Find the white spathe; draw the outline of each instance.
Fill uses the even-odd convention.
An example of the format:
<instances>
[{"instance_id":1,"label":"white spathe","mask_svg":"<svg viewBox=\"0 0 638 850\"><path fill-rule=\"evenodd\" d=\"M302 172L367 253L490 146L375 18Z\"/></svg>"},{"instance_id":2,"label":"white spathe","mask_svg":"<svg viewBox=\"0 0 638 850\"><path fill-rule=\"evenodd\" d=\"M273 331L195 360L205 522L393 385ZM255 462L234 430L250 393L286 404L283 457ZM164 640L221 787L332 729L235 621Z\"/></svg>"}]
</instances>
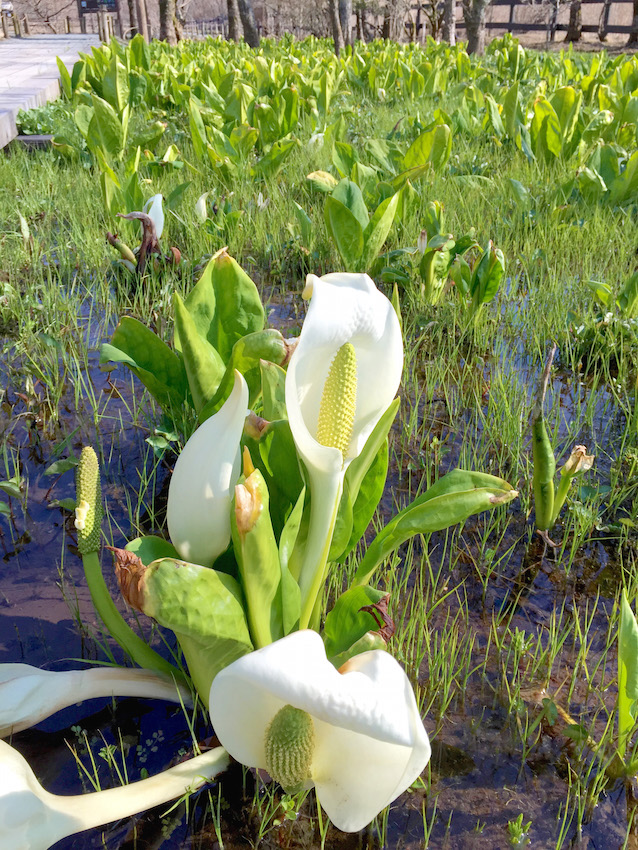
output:
<instances>
[{"instance_id":1,"label":"white spathe","mask_svg":"<svg viewBox=\"0 0 638 850\"><path fill-rule=\"evenodd\" d=\"M25 759L7 743L0 740L0 850L46 850L62 838L127 817L191 792L227 768L230 759L224 749L220 747L181 763L156 776L128 785L78 796L58 796L43 789Z\"/></svg>"},{"instance_id":2,"label":"white spathe","mask_svg":"<svg viewBox=\"0 0 638 850\"><path fill-rule=\"evenodd\" d=\"M311 299L298 344L291 357L286 378L286 404L291 429L298 449L309 469L316 468L339 471L359 454L379 419L396 395L403 369L403 345L399 321L391 302L380 292L367 274L333 273L320 277L308 275L304 296ZM357 372L356 411L350 448L343 459L340 450L320 445L316 439L320 404L327 376L335 353L346 343L352 344L356 352Z\"/></svg>"},{"instance_id":3,"label":"white spathe","mask_svg":"<svg viewBox=\"0 0 638 850\"><path fill-rule=\"evenodd\" d=\"M187 689L176 685L174 681L147 670L130 668L104 667L73 671L44 671L26 664L6 663L0 665L0 737L6 737L36 724L60 710L85 700L101 697L126 696L162 699L190 706L193 702Z\"/></svg>"},{"instance_id":4,"label":"white spathe","mask_svg":"<svg viewBox=\"0 0 638 850\"><path fill-rule=\"evenodd\" d=\"M315 747L308 787L315 786L318 799L335 826L347 833L360 830L413 783L428 763L431 753L429 740L421 719L411 685L399 664L386 651L376 650L356 655L338 671L327 659L321 637L310 629L291 634L266 647L244 656L221 671L214 679L210 694L210 714L215 732L222 744L236 760L250 767L266 768L265 737L267 727L280 709L287 705L306 711L314 719Z\"/></svg>"},{"instance_id":5,"label":"white spathe","mask_svg":"<svg viewBox=\"0 0 638 850\"><path fill-rule=\"evenodd\" d=\"M240 474L240 441L247 412L249 396L248 386L240 372L236 371L233 390L221 409L202 424L188 440L175 465L169 488L167 511L167 522L171 541L183 559L187 562L211 567L215 560L228 546L230 539L230 513L233 488Z\"/></svg>"},{"instance_id":6,"label":"white spathe","mask_svg":"<svg viewBox=\"0 0 638 850\"><path fill-rule=\"evenodd\" d=\"M163 233L165 217L163 209L163 197L161 193L153 196L146 202L143 208L143 212L146 212L153 221L155 227L157 239L159 240Z\"/></svg>"},{"instance_id":7,"label":"white spathe","mask_svg":"<svg viewBox=\"0 0 638 850\"><path fill-rule=\"evenodd\" d=\"M298 344L291 357L286 376L285 395L289 422L295 444L308 472L311 494L311 515L307 551L299 578L302 595L302 628L308 625L317 594L324 583L323 567L332 536L337 509L342 492L345 472L350 462L358 456L379 420L397 394L403 367L403 345L400 324L391 302L380 292L366 273L332 273L321 277L308 274L304 297L311 299ZM339 449L321 445L317 440L319 410L329 369L336 353L347 342L355 348L357 372L356 409L350 445L344 457Z\"/></svg>"}]
</instances>

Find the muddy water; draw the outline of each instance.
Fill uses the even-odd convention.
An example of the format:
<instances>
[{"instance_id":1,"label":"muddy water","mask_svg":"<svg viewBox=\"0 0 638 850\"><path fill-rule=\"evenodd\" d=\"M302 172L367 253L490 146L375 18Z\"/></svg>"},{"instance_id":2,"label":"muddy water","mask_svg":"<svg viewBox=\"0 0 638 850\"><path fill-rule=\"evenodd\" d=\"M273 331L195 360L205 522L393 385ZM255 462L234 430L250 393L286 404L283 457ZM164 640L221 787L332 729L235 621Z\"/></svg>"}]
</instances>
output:
<instances>
[{"instance_id":1,"label":"muddy water","mask_svg":"<svg viewBox=\"0 0 638 850\"><path fill-rule=\"evenodd\" d=\"M67 388L56 424L46 417L43 387L24 397L13 373L4 373L0 427L3 443L17 452L28 489L25 509L14 502L12 518L0 517L0 662L21 661L55 671L107 658L95 638L96 619L85 587L70 514L54 503L74 496L73 472L51 477L43 474L63 439L75 455L85 443L100 444L104 461L104 492L115 546L136 534L129 526L127 494L137 487L137 471L152 464L143 417L132 424L130 410L141 389L121 368L114 373L115 391L97 365L97 352L91 353L89 375L103 412L97 440L89 398L76 405L71 386ZM544 724L538 743L522 758L518 725L523 715L507 702L500 679L498 654L491 648L489 664L468 677L466 688L458 689L438 724L435 711L425 719L434 741L429 785L405 795L392 806L385 828L347 837L329 830L326 846L334 848L366 847L423 848L425 820L432 848L504 848L510 846L506 824L522 813L533 847L555 847L562 828L567 839L563 846L620 848L625 837L626 807L622 785L610 785L577 832L572 803L566 808L570 766L576 763L573 747L560 728ZM455 556L449 558L447 585L463 587L471 610L464 630L474 636L471 666L479 668L485 656L494 612L509 611L509 628L529 635L546 634L554 610L564 605L565 624L581 605L596 594L603 573L610 579L605 592L615 593L613 550L604 540L590 539L582 548L569 573L535 545L528 548L525 519L514 505L504 547L512 547L511 557L496 570L485 592L475 565L481 521L467 523L463 542L454 538ZM97 701L70 708L12 739L48 790L64 794L91 790L73 754L90 770L87 744L92 750L104 788L118 781L100 751L109 743L124 751L131 781L147 771L153 774L192 749L190 735L180 710L156 701ZM204 815L209 796L202 794L187 816L182 807L162 818L163 810L60 842L56 850L75 848L161 848L165 850L219 846L211 822ZM247 847L258 839L259 819L250 805L255 791L255 777L236 766L222 785L221 816L225 848ZM261 842L261 847L319 847L320 841L310 802L296 819L272 827ZM433 408L422 422L450 448L439 471L452 467L460 450L458 426ZM611 599L600 601L590 632L592 664L604 651ZM290 313L285 298L274 293L270 301L270 321L291 334L299 329L301 317ZM548 691L559 692L574 660L574 648L567 645L551 673ZM585 710L598 699L583 683L573 691L572 710ZM600 396L606 429L620 428L620 417L609 397ZM499 359L515 362L519 380L530 385L532 365L503 351ZM158 503L165 497L169 463L160 466L154 482ZM448 628L444 610L438 609L430 625L433 631ZM389 482L395 494L405 489L404 478L394 469ZM431 672L426 657L417 674L427 691ZM559 380L553 388L569 406L571 388ZM443 548L443 537L429 541L432 561ZM205 741L212 731L203 724L195 731ZM393 500L389 491L382 509L389 516ZM109 334L93 330L92 346ZM155 531L141 515L144 534ZM611 658L602 667L612 679ZM469 559L457 556L461 548L471 553ZM453 598L446 609L456 613ZM534 694L523 695L533 705ZM210 795L216 804L217 788Z\"/></svg>"}]
</instances>

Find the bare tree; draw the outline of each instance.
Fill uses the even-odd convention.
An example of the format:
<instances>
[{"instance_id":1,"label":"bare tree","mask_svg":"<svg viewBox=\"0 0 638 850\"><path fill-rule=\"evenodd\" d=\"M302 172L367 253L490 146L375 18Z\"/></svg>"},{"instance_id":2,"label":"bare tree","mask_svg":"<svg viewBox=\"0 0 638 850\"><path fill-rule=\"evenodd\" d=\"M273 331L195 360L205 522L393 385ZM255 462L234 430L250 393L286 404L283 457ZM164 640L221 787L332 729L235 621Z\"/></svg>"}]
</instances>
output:
<instances>
[{"instance_id":1,"label":"bare tree","mask_svg":"<svg viewBox=\"0 0 638 850\"><path fill-rule=\"evenodd\" d=\"M227 0L228 26L228 38L238 43L242 34L242 29L237 0Z\"/></svg>"},{"instance_id":2,"label":"bare tree","mask_svg":"<svg viewBox=\"0 0 638 850\"><path fill-rule=\"evenodd\" d=\"M335 54L339 56L340 52L344 47L344 40L339 15L338 0L328 0L328 8L334 43Z\"/></svg>"},{"instance_id":3,"label":"bare tree","mask_svg":"<svg viewBox=\"0 0 638 850\"><path fill-rule=\"evenodd\" d=\"M463 0L463 13L468 39L468 43L467 52L482 55L485 49L486 35L486 12L491 0Z\"/></svg>"},{"instance_id":4,"label":"bare tree","mask_svg":"<svg viewBox=\"0 0 638 850\"><path fill-rule=\"evenodd\" d=\"M444 0L444 4L442 30L442 34L443 40L453 46L456 42L456 0Z\"/></svg>"},{"instance_id":5,"label":"bare tree","mask_svg":"<svg viewBox=\"0 0 638 850\"><path fill-rule=\"evenodd\" d=\"M243 28L245 41L250 47L255 48L259 47L260 39L253 8L251 0L237 0L237 3Z\"/></svg>"},{"instance_id":6,"label":"bare tree","mask_svg":"<svg viewBox=\"0 0 638 850\"><path fill-rule=\"evenodd\" d=\"M571 0L570 7L570 11L568 27L565 39L566 42L576 42L580 41L582 32L582 0Z\"/></svg>"},{"instance_id":7,"label":"bare tree","mask_svg":"<svg viewBox=\"0 0 638 850\"><path fill-rule=\"evenodd\" d=\"M176 12L176 0L159 0L160 30L160 40L166 41L169 45L175 45L178 40L178 28Z\"/></svg>"},{"instance_id":8,"label":"bare tree","mask_svg":"<svg viewBox=\"0 0 638 850\"><path fill-rule=\"evenodd\" d=\"M340 25L345 46L352 44L351 20L353 9L352 0L339 0L338 5Z\"/></svg>"}]
</instances>

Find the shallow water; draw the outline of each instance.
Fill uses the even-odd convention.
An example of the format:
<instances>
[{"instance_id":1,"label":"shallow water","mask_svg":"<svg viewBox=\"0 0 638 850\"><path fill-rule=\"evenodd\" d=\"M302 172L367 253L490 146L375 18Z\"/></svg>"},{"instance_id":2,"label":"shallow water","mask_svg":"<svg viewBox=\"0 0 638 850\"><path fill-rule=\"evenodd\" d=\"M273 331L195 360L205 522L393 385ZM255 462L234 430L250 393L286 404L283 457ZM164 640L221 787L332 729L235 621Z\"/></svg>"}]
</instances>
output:
<instances>
[{"instance_id":1,"label":"shallow water","mask_svg":"<svg viewBox=\"0 0 638 850\"><path fill-rule=\"evenodd\" d=\"M596 683L613 679L613 659L604 655L617 575L615 544L593 528L566 571L570 548L556 561L535 542L528 544L528 522L516 502L507 509L508 528L498 547L511 555L499 563L485 587L480 577L486 570L485 545L497 545L494 529L483 543L483 519L468 521L461 536L434 535L429 544L429 562L442 567L447 587L462 588L470 612L458 628L460 641L472 639L468 676L438 719L436 701L424 721L434 741L428 786L406 794L392 806L386 824L352 837L330 830L326 847L422 848L424 844L424 818L431 828L428 846L438 848L504 848L509 846L507 824L523 813L532 847L555 847L563 827L566 846L621 848L626 833L626 801L621 783L611 784L577 830L573 800L566 809L570 772L579 760L562 724L543 723L539 739L527 755L521 753L520 725L528 705L535 716L541 681L511 705L503 688L502 667L509 663L491 637L493 617L508 612L508 629L547 641L556 611L566 625L602 592L589 632L588 664L602 663L589 688L584 678L574 688L570 703L572 714L613 703L613 693L596 693ZM67 386L54 424L42 413L37 386L32 397L21 397L13 368L4 370L0 429L5 445L16 451L28 489L25 510L13 503L13 519L0 516L2 559L0 586L0 662L21 661L56 671L106 657L94 639L97 624L84 583L71 514L52 503L74 497L73 471L49 477L43 473L63 440L69 440L58 456L96 442L102 447L105 497L114 546L122 546L131 536L156 530L142 508L139 529L130 528L128 496L138 488L138 470L153 467L153 455L144 439L157 417L143 404L142 415L132 417L131 410L139 407L141 388L121 367L111 376L116 390L97 364L97 352L90 353L88 376L100 409L98 442L92 401L84 391L77 405L73 387ZM123 745L130 779L166 768L179 753L191 752L191 737L181 710L151 700L97 701L69 709L12 739L48 790L61 794L91 790L68 746L90 767L85 744L91 745L104 788L118 780L98 752L107 744ZM484 402L481 415L429 400L421 408L420 426L447 447L435 471L438 475L457 464L465 439L480 439L489 407L490 384L499 371L526 388L535 386L537 367L515 341L483 360ZM204 792L187 817L182 808L162 819L161 811L60 842L55 848L161 848L165 850L219 846L211 823L202 816L209 797ZM251 806L256 778L236 767L222 784L222 828L225 848L243 847L257 840L258 818ZM289 820L268 830L261 847L319 847L313 804L307 803L295 823ZM585 384L560 371L549 390L561 402L561 450L572 440L571 424L591 392ZM596 431L579 435L604 446L623 430L625 420L605 387L594 398ZM285 294L271 293L269 319L287 335L295 335L302 321ZM380 509L387 519L395 501L406 502L418 479L394 467ZM560 693L577 653L569 640L549 673L547 692ZM460 606L453 596L427 622L431 634L444 633ZM153 480L155 504L160 515L170 471L168 462L159 465ZM427 654L417 673L426 691L433 674ZM89 322L91 348L109 336L106 329ZM416 585L411 578L399 606L407 606ZM116 599L118 593L104 553L105 574ZM203 722L197 730L198 739L206 739L212 732ZM603 482L609 472L610 459L599 467ZM581 771L591 766L591 756L582 756Z\"/></svg>"}]
</instances>

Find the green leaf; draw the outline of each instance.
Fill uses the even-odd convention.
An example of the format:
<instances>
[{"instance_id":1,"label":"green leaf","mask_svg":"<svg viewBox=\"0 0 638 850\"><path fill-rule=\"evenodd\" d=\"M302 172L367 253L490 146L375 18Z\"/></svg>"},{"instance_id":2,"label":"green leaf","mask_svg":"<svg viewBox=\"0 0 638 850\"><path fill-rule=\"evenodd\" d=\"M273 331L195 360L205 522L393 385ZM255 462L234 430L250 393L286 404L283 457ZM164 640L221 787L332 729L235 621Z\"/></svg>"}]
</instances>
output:
<instances>
[{"instance_id":1,"label":"green leaf","mask_svg":"<svg viewBox=\"0 0 638 850\"><path fill-rule=\"evenodd\" d=\"M500 139L505 135L505 130L498 106L491 94L487 93L485 96L485 100L487 111L492 129L496 137Z\"/></svg>"},{"instance_id":2,"label":"green leaf","mask_svg":"<svg viewBox=\"0 0 638 850\"><path fill-rule=\"evenodd\" d=\"M274 177L281 169L291 153L295 148L299 147L299 141L294 139L276 141L264 156L260 158L254 167L251 171L252 176L268 178Z\"/></svg>"},{"instance_id":3,"label":"green leaf","mask_svg":"<svg viewBox=\"0 0 638 850\"><path fill-rule=\"evenodd\" d=\"M179 406L186 400L188 389L188 382L183 362L179 356L155 334L139 321L130 317L124 317L117 326L110 343L102 346L100 353L100 366L110 362L123 363L131 369L162 407L173 405Z\"/></svg>"},{"instance_id":4,"label":"green leaf","mask_svg":"<svg viewBox=\"0 0 638 850\"><path fill-rule=\"evenodd\" d=\"M486 247L480 260L473 272L470 291L475 308L482 304L487 303L493 298L497 291L504 273L504 256L500 249L494 247L491 242Z\"/></svg>"},{"instance_id":5,"label":"green leaf","mask_svg":"<svg viewBox=\"0 0 638 850\"><path fill-rule=\"evenodd\" d=\"M238 369L244 377L248 385L249 393L249 406L253 405L261 389L261 378L260 361L265 360L279 364L284 361L286 354L286 345L280 332L272 328L243 336L234 346L225 372L215 395L202 409L199 416L200 422L204 421L219 409L231 392L234 381L234 371Z\"/></svg>"},{"instance_id":6,"label":"green leaf","mask_svg":"<svg viewBox=\"0 0 638 850\"><path fill-rule=\"evenodd\" d=\"M69 470L77 468L78 460L76 457L70 457L68 458L64 458L54 462L45 469L44 474L46 476L60 475Z\"/></svg>"},{"instance_id":7,"label":"green leaf","mask_svg":"<svg viewBox=\"0 0 638 850\"><path fill-rule=\"evenodd\" d=\"M65 96L69 101L72 99L73 89L71 77L65 64L59 57L56 57L56 61L58 68L63 92Z\"/></svg>"},{"instance_id":8,"label":"green leaf","mask_svg":"<svg viewBox=\"0 0 638 850\"><path fill-rule=\"evenodd\" d=\"M408 170L429 163L436 172L440 171L447 162L451 153L452 137L450 128L445 124L437 124L432 128L423 132L408 149L404 159L404 169Z\"/></svg>"},{"instance_id":9,"label":"green leaf","mask_svg":"<svg viewBox=\"0 0 638 850\"><path fill-rule=\"evenodd\" d=\"M179 561L179 554L175 548L168 540L155 536L143 536L131 540L125 547L125 549L137 555L146 566L150 565L155 560L166 558L173 558Z\"/></svg>"},{"instance_id":10,"label":"green leaf","mask_svg":"<svg viewBox=\"0 0 638 850\"><path fill-rule=\"evenodd\" d=\"M331 197L345 206L358 222L364 231L369 224L369 217L366 205L360 188L354 181L347 179L342 179L335 188Z\"/></svg>"},{"instance_id":11,"label":"green leaf","mask_svg":"<svg viewBox=\"0 0 638 850\"><path fill-rule=\"evenodd\" d=\"M224 362L228 361L234 345L245 335L261 330L264 325L264 312L259 293L254 283L233 258L227 253L226 249L222 249L210 260L198 282L185 300L185 305L192 317L198 331L219 353Z\"/></svg>"},{"instance_id":12,"label":"green leaf","mask_svg":"<svg viewBox=\"0 0 638 850\"><path fill-rule=\"evenodd\" d=\"M261 359L260 363L262 392L263 396L263 415L266 420L271 420L287 419L287 412L285 400L285 384L286 372L281 366Z\"/></svg>"},{"instance_id":13,"label":"green leaf","mask_svg":"<svg viewBox=\"0 0 638 850\"><path fill-rule=\"evenodd\" d=\"M203 702L207 707L210 685L217 672L253 649L243 605L242 591L238 583L230 576L212 569L168 558L153 561L145 571L142 610L165 627L174 631L184 653L193 682Z\"/></svg>"},{"instance_id":14,"label":"green leaf","mask_svg":"<svg viewBox=\"0 0 638 850\"><path fill-rule=\"evenodd\" d=\"M384 200L377 208L364 232L364 248L361 263L361 270L367 271L381 249L393 224L399 201L399 192Z\"/></svg>"},{"instance_id":15,"label":"green leaf","mask_svg":"<svg viewBox=\"0 0 638 850\"><path fill-rule=\"evenodd\" d=\"M173 295L173 304L175 319L175 330L179 337L180 346L188 381L196 412L200 413L207 402L214 398L226 370L225 364L218 352L198 330L193 318L179 295L176 291Z\"/></svg>"},{"instance_id":16,"label":"green leaf","mask_svg":"<svg viewBox=\"0 0 638 850\"><path fill-rule=\"evenodd\" d=\"M20 484L20 480L15 476L10 479L0 481L0 491L12 497L19 499L23 496L22 490Z\"/></svg>"},{"instance_id":17,"label":"green leaf","mask_svg":"<svg viewBox=\"0 0 638 850\"><path fill-rule=\"evenodd\" d=\"M331 610L326 617L324 628L324 641L328 657L339 655L348 649L368 632L378 630L378 624L374 616L367 611L361 611L362 608L379 602L388 593L366 586L357 586L349 589L340 596Z\"/></svg>"},{"instance_id":18,"label":"green leaf","mask_svg":"<svg viewBox=\"0 0 638 850\"><path fill-rule=\"evenodd\" d=\"M425 534L445 529L457 523L463 522L470 516L509 502L518 495L506 481L486 474L457 469L440 478L430 489L392 519L370 545L356 572L353 585L357 586L367 584L378 565L403 543L415 534Z\"/></svg>"},{"instance_id":19,"label":"green leaf","mask_svg":"<svg viewBox=\"0 0 638 850\"><path fill-rule=\"evenodd\" d=\"M556 90L550 97L550 102L557 116L561 129L563 147L570 143L577 125L583 98L582 90L577 91L571 86L565 86Z\"/></svg>"},{"instance_id":20,"label":"green leaf","mask_svg":"<svg viewBox=\"0 0 638 850\"><path fill-rule=\"evenodd\" d=\"M618 752L622 758L625 754L629 737L634 728L636 721L636 712L638 701L638 624L626 596L626 592L623 588L621 603L620 622L618 637Z\"/></svg>"},{"instance_id":21,"label":"green leaf","mask_svg":"<svg viewBox=\"0 0 638 850\"><path fill-rule=\"evenodd\" d=\"M109 67L102 80L102 97L113 107L116 112L121 114L129 99L129 89L128 72L115 53L111 57Z\"/></svg>"},{"instance_id":22,"label":"green leaf","mask_svg":"<svg viewBox=\"0 0 638 850\"><path fill-rule=\"evenodd\" d=\"M326 200L324 211L327 228L334 242L346 268L352 269L358 266L364 247L364 235L362 227L359 221L347 207L332 196L328 196Z\"/></svg>"},{"instance_id":23,"label":"green leaf","mask_svg":"<svg viewBox=\"0 0 638 850\"><path fill-rule=\"evenodd\" d=\"M119 159L123 153L124 141L125 137L123 124L118 115L108 102L93 94L91 98L94 112L88 131L87 142L91 148L101 147L104 152L114 159Z\"/></svg>"},{"instance_id":24,"label":"green leaf","mask_svg":"<svg viewBox=\"0 0 638 850\"><path fill-rule=\"evenodd\" d=\"M316 171L307 175L307 179L315 189L325 193L331 193L338 184L338 182L336 178L327 172L323 171Z\"/></svg>"}]
</instances>

